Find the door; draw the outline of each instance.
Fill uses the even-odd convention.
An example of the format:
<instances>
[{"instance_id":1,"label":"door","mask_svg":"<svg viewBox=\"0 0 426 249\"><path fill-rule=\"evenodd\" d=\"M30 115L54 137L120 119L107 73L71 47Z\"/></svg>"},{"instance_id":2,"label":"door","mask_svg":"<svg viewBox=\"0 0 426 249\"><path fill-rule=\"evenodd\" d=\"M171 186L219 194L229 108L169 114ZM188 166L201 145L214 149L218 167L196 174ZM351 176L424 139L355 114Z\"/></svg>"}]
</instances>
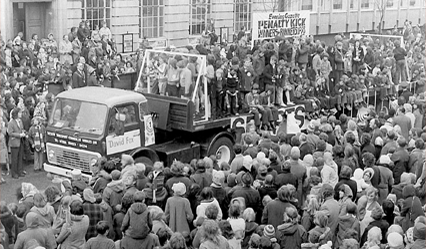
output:
<instances>
[{"instance_id":1,"label":"door","mask_svg":"<svg viewBox=\"0 0 426 249\"><path fill-rule=\"evenodd\" d=\"M46 6L47 8L46 3L40 2L36 3L25 3L25 13L26 19L25 17L26 27L26 39L28 42L33 34L37 34L39 38L39 39L44 38L48 35L46 34L45 33L45 28Z\"/></svg>"},{"instance_id":2,"label":"door","mask_svg":"<svg viewBox=\"0 0 426 249\"><path fill-rule=\"evenodd\" d=\"M13 3L13 39L18 33L19 32L24 32L24 36L25 34L25 3Z\"/></svg>"}]
</instances>

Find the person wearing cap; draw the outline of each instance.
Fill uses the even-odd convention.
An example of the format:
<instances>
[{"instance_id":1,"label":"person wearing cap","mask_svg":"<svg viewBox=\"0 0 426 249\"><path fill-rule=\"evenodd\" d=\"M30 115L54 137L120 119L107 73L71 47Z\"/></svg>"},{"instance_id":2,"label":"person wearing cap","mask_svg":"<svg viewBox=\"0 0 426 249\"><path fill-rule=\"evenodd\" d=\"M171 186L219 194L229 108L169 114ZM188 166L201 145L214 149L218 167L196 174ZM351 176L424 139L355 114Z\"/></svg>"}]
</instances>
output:
<instances>
[{"instance_id":1,"label":"person wearing cap","mask_svg":"<svg viewBox=\"0 0 426 249\"><path fill-rule=\"evenodd\" d=\"M394 165L393 164L393 163L388 155L381 155L377 163L379 169L380 175L380 181L378 186L379 194L379 199L378 201L380 205L385 200L388 195L390 190L394 184L393 171L389 168Z\"/></svg>"},{"instance_id":2,"label":"person wearing cap","mask_svg":"<svg viewBox=\"0 0 426 249\"><path fill-rule=\"evenodd\" d=\"M192 212L189 200L183 197L187 190L185 184L181 182L179 182L172 185L173 194L174 192L173 196L168 198L166 203L165 210L165 216L170 228L174 232L190 232L189 224L193 221L194 216Z\"/></svg>"}]
</instances>

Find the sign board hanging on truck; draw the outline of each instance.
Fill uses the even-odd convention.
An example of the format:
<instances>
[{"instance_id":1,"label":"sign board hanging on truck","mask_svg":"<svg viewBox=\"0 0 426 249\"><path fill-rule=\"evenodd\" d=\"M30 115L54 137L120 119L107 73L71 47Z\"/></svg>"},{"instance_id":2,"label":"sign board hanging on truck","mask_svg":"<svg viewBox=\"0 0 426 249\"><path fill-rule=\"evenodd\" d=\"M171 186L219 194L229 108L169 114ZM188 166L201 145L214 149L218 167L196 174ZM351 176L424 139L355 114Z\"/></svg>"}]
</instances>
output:
<instances>
[{"instance_id":1,"label":"sign board hanging on truck","mask_svg":"<svg viewBox=\"0 0 426 249\"><path fill-rule=\"evenodd\" d=\"M286 37L293 37L308 36L310 33L310 11L297 11L293 12L253 12L252 35L252 43L256 40L273 39L277 36Z\"/></svg>"},{"instance_id":2,"label":"sign board hanging on truck","mask_svg":"<svg viewBox=\"0 0 426 249\"><path fill-rule=\"evenodd\" d=\"M145 142L145 146L147 146L155 144L155 132L152 117L151 115L144 115L143 118L144 118Z\"/></svg>"},{"instance_id":3,"label":"sign board hanging on truck","mask_svg":"<svg viewBox=\"0 0 426 249\"><path fill-rule=\"evenodd\" d=\"M141 146L140 131L141 130L134 130L126 132L125 131L124 135L119 136L111 135L107 136L106 139L106 147L107 155L115 154L121 152L131 150L137 148Z\"/></svg>"}]
</instances>

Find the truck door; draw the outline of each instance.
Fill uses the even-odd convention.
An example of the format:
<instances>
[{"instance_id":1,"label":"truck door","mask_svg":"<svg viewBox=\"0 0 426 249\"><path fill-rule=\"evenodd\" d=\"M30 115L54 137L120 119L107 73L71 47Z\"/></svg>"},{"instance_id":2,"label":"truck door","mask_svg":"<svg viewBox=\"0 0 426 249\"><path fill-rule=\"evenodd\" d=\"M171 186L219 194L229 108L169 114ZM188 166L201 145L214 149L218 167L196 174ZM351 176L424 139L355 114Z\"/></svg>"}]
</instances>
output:
<instances>
[{"instance_id":1,"label":"truck door","mask_svg":"<svg viewBox=\"0 0 426 249\"><path fill-rule=\"evenodd\" d=\"M106 151L107 155L110 155L127 151L137 148L141 147L141 133L138 111L137 113L138 108L135 103L130 103L122 105L113 107L109 117L108 130L108 134L106 138Z\"/></svg>"}]
</instances>

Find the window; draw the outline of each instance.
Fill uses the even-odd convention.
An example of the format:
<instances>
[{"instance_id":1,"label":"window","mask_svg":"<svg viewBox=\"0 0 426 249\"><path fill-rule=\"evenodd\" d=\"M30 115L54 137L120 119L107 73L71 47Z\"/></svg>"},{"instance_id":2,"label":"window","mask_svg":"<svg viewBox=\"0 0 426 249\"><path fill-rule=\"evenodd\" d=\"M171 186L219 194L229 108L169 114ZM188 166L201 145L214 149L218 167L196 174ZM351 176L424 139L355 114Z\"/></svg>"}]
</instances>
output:
<instances>
[{"instance_id":1,"label":"window","mask_svg":"<svg viewBox=\"0 0 426 249\"><path fill-rule=\"evenodd\" d=\"M358 1L360 0L350 0L350 9L358 9Z\"/></svg>"},{"instance_id":2,"label":"window","mask_svg":"<svg viewBox=\"0 0 426 249\"><path fill-rule=\"evenodd\" d=\"M410 0L410 6L415 6L416 4L416 0Z\"/></svg>"},{"instance_id":3,"label":"window","mask_svg":"<svg viewBox=\"0 0 426 249\"><path fill-rule=\"evenodd\" d=\"M164 0L143 0L139 2L142 3L141 9L140 20L140 24L142 37L151 38L157 38L163 36L164 26Z\"/></svg>"},{"instance_id":4,"label":"window","mask_svg":"<svg viewBox=\"0 0 426 249\"><path fill-rule=\"evenodd\" d=\"M370 0L361 0L361 8L364 8L365 9L370 7Z\"/></svg>"},{"instance_id":5,"label":"window","mask_svg":"<svg viewBox=\"0 0 426 249\"><path fill-rule=\"evenodd\" d=\"M189 31L190 35L196 35L200 34L206 29L206 25L208 22L210 17L211 11L211 0L189 0L191 1L190 8L190 14L191 16L189 26Z\"/></svg>"},{"instance_id":6,"label":"window","mask_svg":"<svg viewBox=\"0 0 426 249\"><path fill-rule=\"evenodd\" d=\"M327 11L331 10L330 9L330 4L332 0L320 0L320 10L324 12Z\"/></svg>"},{"instance_id":7,"label":"window","mask_svg":"<svg viewBox=\"0 0 426 249\"><path fill-rule=\"evenodd\" d=\"M252 5L252 0L235 0L234 5L234 28L235 32L239 32L243 26L245 29L243 30L250 30L251 28Z\"/></svg>"},{"instance_id":8,"label":"window","mask_svg":"<svg viewBox=\"0 0 426 249\"><path fill-rule=\"evenodd\" d=\"M278 3L278 11L281 12L290 11L292 7L292 1L295 1L293 0L279 0Z\"/></svg>"},{"instance_id":9,"label":"window","mask_svg":"<svg viewBox=\"0 0 426 249\"><path fill-rule=\"evenodd\" d=\"M333 9L342 9L342 3L343 5L342 1L343 0L333 0Z\"/></svg>"},{"instance_id":10,"label":"window","mask_svg":"<svg viewBox=\"0 0 426 249\"><path fill-rule=\"evenodd\" d=\"M302 0L302 10L312 10L313 6L312 0Z\"/></svg>"},{"instance_id":11,"label":"window","mask_svg":"<svg viewBox=\"0 0 426 249\"><path fill-rule=\"evenodd\" d=\"M386 7L390 8L393 7L394 3L394 0L387 0L386 5Z\"/></svg>"},{"instance_id":12,"label":"window","mask_svg":"<svg viewBox=\"0 0 426 249\"><path fill-rule=\"evenodd\" d=\"M102 28L101 21L106 21L107 25L107 27L110 27L111 23L110 24L111 16L111 10L112 0L82 0L82 20L88 20L90 23L90 29L94 29L96 24L97 25Z\"/></svg>"}]
</instances>

